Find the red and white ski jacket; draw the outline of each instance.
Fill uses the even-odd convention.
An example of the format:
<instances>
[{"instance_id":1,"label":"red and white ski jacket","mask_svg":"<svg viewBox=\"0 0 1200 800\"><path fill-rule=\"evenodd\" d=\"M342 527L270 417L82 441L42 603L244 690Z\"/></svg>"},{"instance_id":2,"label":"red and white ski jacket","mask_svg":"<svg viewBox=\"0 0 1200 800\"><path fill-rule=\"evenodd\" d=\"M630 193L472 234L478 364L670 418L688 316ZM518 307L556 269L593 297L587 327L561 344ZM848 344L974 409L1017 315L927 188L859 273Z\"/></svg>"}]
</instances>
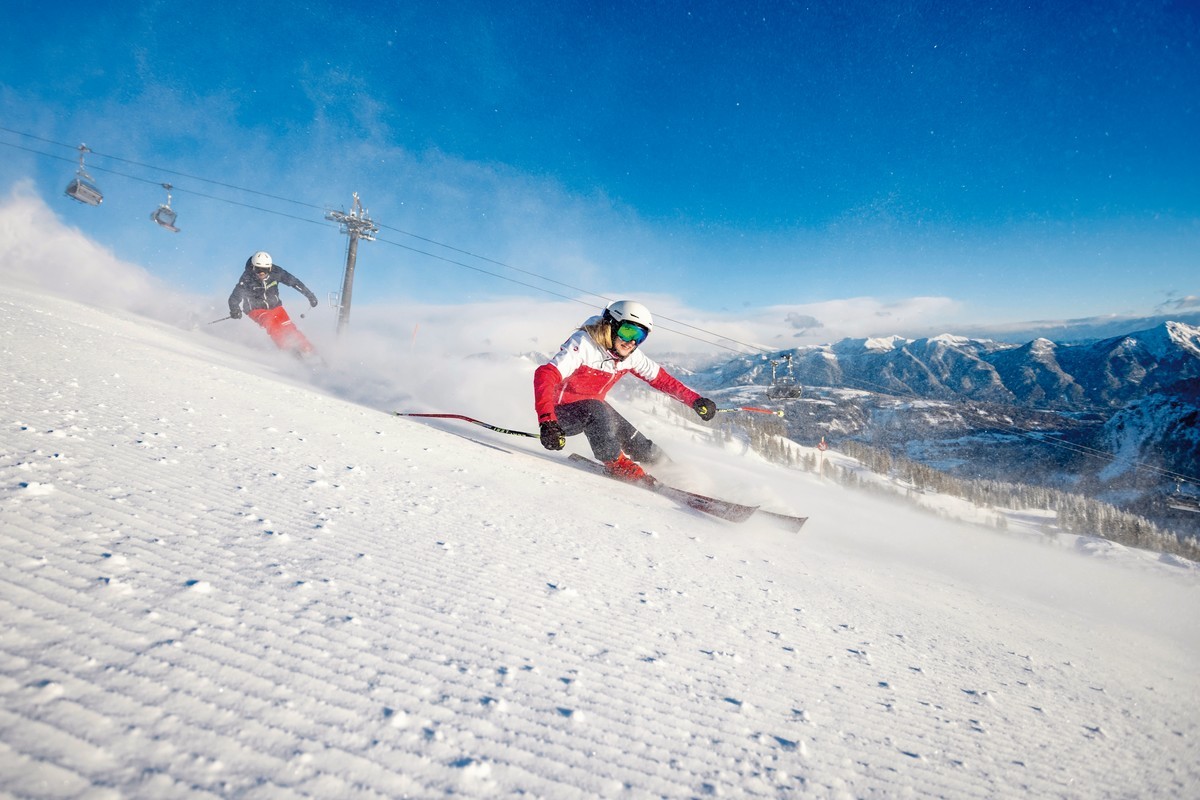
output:
<instances>
[{"instance_id":1,"label":"red and white ski jacket","mask_svg":"<svg viewBox=\"0 0 1200 800\"><path fill-rule=\"evenodd\" d=\"M539 422L555 420L555 406L588 399L603 400L613 385L628 373L632 373L652 386L689 406L701 396L687 387L638 349L621 362L598 345L585 330L577 330L562 346L559 351L548 363L538 367L534 374L534 400Z\"/></svg>"}]
</instances>

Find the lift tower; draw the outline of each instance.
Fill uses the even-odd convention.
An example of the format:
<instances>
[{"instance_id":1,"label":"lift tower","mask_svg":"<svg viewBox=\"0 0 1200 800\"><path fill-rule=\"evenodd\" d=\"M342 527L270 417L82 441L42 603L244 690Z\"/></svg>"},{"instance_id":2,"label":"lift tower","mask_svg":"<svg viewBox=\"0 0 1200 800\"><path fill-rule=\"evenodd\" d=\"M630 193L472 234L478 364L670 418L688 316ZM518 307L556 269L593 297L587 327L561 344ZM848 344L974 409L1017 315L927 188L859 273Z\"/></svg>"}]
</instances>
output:
<instances>
[{"instance_id":1,"label":"lift tower","mask_svg":"<svg viewBox=\"0 0 1200 800\"><path fill-rule=\"evenodd\" d=\"M341 228L341 232L349 236L349 241L342 289L338 306L339 310L337 328L337 334L341 334L348 323L351 305L353 279L356 261L358 240L374 241L379 226L370 219L367 212L362 206L357 191L353 195L353 207L350 213L331 211L326 213L326 219L339 222Z\"/></svg>"}]
</instances>

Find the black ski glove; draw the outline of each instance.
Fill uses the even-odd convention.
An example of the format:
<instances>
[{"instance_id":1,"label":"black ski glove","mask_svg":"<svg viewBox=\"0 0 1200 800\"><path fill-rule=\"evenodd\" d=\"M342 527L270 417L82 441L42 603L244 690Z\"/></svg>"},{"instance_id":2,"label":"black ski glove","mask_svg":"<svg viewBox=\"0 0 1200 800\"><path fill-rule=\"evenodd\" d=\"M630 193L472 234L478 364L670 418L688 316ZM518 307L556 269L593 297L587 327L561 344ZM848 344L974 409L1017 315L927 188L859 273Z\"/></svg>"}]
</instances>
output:
<instances>
[{"instance_id":1,"label":"black ski glove","mask_svg":"<svg viewBox=\"0 0 1200 800\"><path fill-rule=\"evenodd\" d=\"M566 440L565 433L562 428L557 422L552 420L540 423L540 439L542 446L548 450L562 450L565 446Z\"/></svg>"},{"instance_id":2,"label":"black ski glove","mask_svg":"<svg viewBox=\"0 0 1200 800\"><path fill-rule=\"evenodd\" d=\"M230 309L230 318L235 319L240 319L242 316L242 311L238 308Z\"/></svg>"},{"instance_id":3,"label":"black ski glove","mask_svg":"<svg viewBox=\"0 0 1200 800\"><path fill-rule=\"evenodd\" d=\"M319 304L316 296L309 296L310 307L315 307Z\"/></svg>"},{"instance_id":4,"label":"black ski glove","mask_svg":"<svg viewBox=\"0 0 1200 800\"><path fill-rule=\"evenodd\" d=\"M717 405L712 399L701 397L693 402L692 407L695 412L705 421L709 421L713 419L717 412Z\"/></svg>"}]
</instances>

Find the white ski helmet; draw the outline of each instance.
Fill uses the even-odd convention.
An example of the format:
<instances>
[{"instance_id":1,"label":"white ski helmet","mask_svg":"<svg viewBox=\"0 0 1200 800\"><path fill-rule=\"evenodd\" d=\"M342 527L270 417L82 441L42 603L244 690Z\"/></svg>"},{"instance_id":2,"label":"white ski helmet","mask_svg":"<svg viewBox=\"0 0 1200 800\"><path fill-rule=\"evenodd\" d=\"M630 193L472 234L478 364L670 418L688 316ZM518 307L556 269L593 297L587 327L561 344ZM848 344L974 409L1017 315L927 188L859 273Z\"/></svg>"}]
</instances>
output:
<instances>
[{"instance_id":1,"label":"white ski helmet","mask_svg":"<svg viewBox=\"0 0 1200 800\"><path fill-rule=\"evenodd\" d=\"M253 254L250 260L250 265L257 270L268 270L272 268L273 264L272 258L270 254L264 251L258 251Z\"/></svg>"},{"instance_id":2,"label":"white ski helmet","mask_svg":"<svg viewBox=\"0 0 1200 800\"><path fill-rule=\"evenodd\" d=\"M645 328L648 334L653 331L653 318L647 307L637 301L625 300L611 302L605 309L604 316L614 322L618 326L624 322L632 322Z\"/></svg>"}]
</instances>

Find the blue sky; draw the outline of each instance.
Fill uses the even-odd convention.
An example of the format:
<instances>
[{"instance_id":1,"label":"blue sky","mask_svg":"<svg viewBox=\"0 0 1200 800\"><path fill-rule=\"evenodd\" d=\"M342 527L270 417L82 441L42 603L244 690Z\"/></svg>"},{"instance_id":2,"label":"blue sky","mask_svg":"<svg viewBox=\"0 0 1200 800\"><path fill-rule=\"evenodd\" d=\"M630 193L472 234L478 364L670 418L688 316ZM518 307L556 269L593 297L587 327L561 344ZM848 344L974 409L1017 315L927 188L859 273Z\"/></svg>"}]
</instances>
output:
<instances>
[{"instance_id":1,"label":"blue sky","mask_svg":"<svg viewBox=\"0 0 1200 800\"><path fill-rule=\"evenodd\" d=\"M0 64L0 191L20 185L42 197L61 219L132 262L193 292L225 295L250 252L264 248L321 294L339 289L346 241L323 217L323 208L347 209L356 190L381 229L379 241L360 246L354 303L409 301L436 303L479 302L506 296L653 297L702 313L735 315L772 307L820 324L831 309L864 298L887 335L890 309L921 308L931 326L1200 310L1200 18L1189 3L998 4L982 9L909 2L584 3L204 4L143 3L115 9L63 2L50 15L28 4L6 11ZM62 197L80 141L96 150L87 165L106 197L98 209ZM147 216L164 198L163 181L171 182L180 235L159 230Z\"/></svg>"}]
</instances>

